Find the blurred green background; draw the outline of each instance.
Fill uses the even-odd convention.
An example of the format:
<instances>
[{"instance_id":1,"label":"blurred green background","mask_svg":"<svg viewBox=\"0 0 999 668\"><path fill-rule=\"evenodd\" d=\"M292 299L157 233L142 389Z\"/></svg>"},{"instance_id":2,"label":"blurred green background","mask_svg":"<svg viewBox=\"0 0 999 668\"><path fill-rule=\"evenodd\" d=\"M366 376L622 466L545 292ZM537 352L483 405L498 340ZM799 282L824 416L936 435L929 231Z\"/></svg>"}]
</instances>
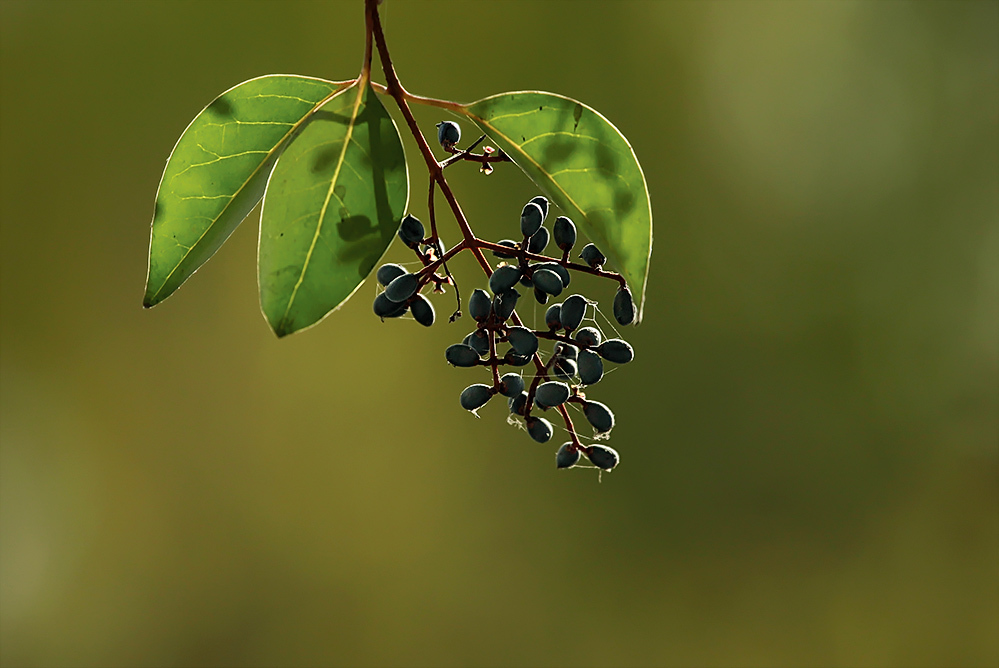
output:
<instances>
[{"instance_id":1,"label":"blurred green background","mask_svg":"<svg viewBox=\"0 0 999 668\"><path fill-rule=\"evenodd\" d=\"M218 93L243 80L272 72L349 79L361 68L362 2L4 2L0 3L2 170L0 466L0 661L6 666L320 665L741 666L792 665L991 665L999 661L999 10L997 2L429 2L386 0L383 19L400 75L412 92L465 101L508 90L543 89L574 96L601 111L629 137L646 171L656 224L646 321L630 334L638 359L593 389L618 415L613 440L623 464L599 483L593 471L555 472L553 451L505 424L505 407L493 401L478 420L459 409L457 394L479 374L446 366L442 352L471 326L375 320L370 283L319 327L278 342L258 312L255 275L256 213L170 301L148 312L141 308L153 199L165 159L189 120ZM521 205L537 191L510 165L486 179L470 165L449 177L476 229L492 239L512 236ZM413 213L425 217L425 173L417 160L411 168ZM458 262L466 291L480 284L474 264ZM425 130L443 118L435 109L418 108ZM439 315L451 312L451 294L435 298ZM608 286L590 284L592 295L610 300ZM387 259L409 260L395 243Z\"/></svg>"}]
</instances>

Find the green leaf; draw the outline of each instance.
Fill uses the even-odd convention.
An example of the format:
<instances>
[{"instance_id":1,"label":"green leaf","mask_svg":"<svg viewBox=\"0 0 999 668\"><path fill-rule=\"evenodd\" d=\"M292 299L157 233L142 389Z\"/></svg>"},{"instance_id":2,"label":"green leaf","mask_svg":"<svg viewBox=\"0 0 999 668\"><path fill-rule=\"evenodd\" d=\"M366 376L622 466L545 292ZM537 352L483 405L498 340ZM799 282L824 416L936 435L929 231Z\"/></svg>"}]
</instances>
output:
<instances>
[{"instance_id":1,"label":"green leaf","mask_svg":"<svg viewBox=\"0 0 999 668\"><path fill-rule=\"evenodd\" d=\"M280 337L313 325L349 298L378 262L393 238L408 202L408 177L402 143L395 124L369 85L356 85L336 95L311 116L298 135L281 154L268 182L262 210L258 257L261 308L274 332Z\"/></svg>"},{"instance_id":2,"label":"green leaf","mask_svg":"<svg viewBox=\"0 0 999 668\"><path fill-rule=\"evenodd\" d=\"M272 75L249 80L226 91L200 112L183 133L170 155L159 186L152 225L148 271L144 307L150 307L164 300L213 255L261 198L268 174L281 147L315 109L344 85L313 78L287 75Z\"/></svg>"},{"instance_id":3,"label":"green leaf","mask_svg":"<svg viewBox=\"0 0 999 668\"><path fill-rule=\"evenodd\" d=\"M645 289L652 244L652 222L650 202L644 175L630 144L617 128L595 110L573 99L545 92L513 92L496 95L464 106L459 109L505 151L536 185L570 217L610 260L610 268L620 272L631 287L638 308L636 322L640 321L644 307Z\"/></svg>"}]
</instances>

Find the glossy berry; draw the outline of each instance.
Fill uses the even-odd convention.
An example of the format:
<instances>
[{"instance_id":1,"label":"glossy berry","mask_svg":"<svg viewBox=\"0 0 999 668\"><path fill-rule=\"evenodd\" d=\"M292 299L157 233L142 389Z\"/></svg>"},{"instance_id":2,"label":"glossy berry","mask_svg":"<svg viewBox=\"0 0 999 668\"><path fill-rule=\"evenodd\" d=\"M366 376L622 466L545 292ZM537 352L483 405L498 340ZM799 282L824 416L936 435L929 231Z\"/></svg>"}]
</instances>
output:
<instances>
[{"instance_id":1,"label":"glossy berry","mask_svg":"<svg viewBox=\"0 0 999 668\"><path fill-rule=\"evenodd\" d=\"M613 312L616 320L622 325L627 325L633 323L635 316L635 306L630 289L627 287L620 287L615 296L613 304Z\"/></svg>"},{"instance_id":2,"label":"glossy berry","mask_svg":"<svg viewBox=\"0 0 999 668\"><path fill-rule=\"evenodd\" d=\"M509 365L518 367L527 365L531 361L531 356L525 355L521 355L511 348L505 354L503 358L504 362Z\"/></svg>"},{"instance_id":3,"label":"glossy berry","mask_svg":"<svg viewBox=\"0 0 999 668\"><path fill-rule=\"evenodd\" d=\"M519 250L519 244L509 239L505 239L498 242L499 245L510 248L513 251ZM508 259L516 257L516 252L506 253L502 253L498 251L492 251L493 255L499 258Z\"/></svg>"},{"instance_id":4,"label":"glossy berry","mask_svg":"<svg viewBox=\"0 0 999 668\"><path fill-rule=\"evenodd\" d=\"M609 432L614 427L615 421L613 413L605 404L594 401L587 401L584 406L584 414L594 429L596 433L601 434Z\"/></svg>"},{"instance_id":5,"label":"glossy berry","mask_svg":"<svg viewBox=\"0 0 999 668\"><path fill-rule=\"evenodd\" d=\"M448 347L445 352L446 360L455 367L472 367L477 365L479 361L479 355L471 346L464 344L455 344Z\"/></svg>"},{"instance_id":6,"label":"glossy berry","mask_svg":"<svg viewBox=\"0 0 999 668\"><path fill-rule=\"evenodd\" d=\"M471 347L481 356L487 355L489 351L489 335L484 329L477 329L465 337L463 343Z\"/></svg>"},{"instance_id":7,"label":"glossy berry","mask_svg":"<svg viewBox=\"0 0 999 668\"><path fill-rule=\"evenodd\" d=\"M521 271L520 267L513 265L504 265L495 270L489 280L489 286L494 295L498 295L514 287L520 279L521 275Z\"/></svg>"},{"instance_id":8,"label":"glossy berry","mask_svg":"<svg viewBox=\"0 0 999 668\"><path fill-rule=\"evenodd\" d=\"M549 295L543 291L538 289L539 288L534 288L533 293L536 300L539 304L543 305L547 304L549 299Z\"/></svg>"},{"instance_id":9,"label":"glossy berry","mask_svg":"<svg viewBox=\"0 0 999 668\"><path fill-rule=\"evenodd\" d=\"M557 342L554 347L553 354L555 357L563 359L576 360L578 355L578 348L574 345L564 342Z\"/></svg>"},{"instance_id":10,"label":"glossy berry","mask_svg":"<svg viewBox=\"0 0 999 668\"><path fill-rule=\"evenodd\" d=\"M500 393L505 396L511 398L515 398L523 392L525 387L525 383L523 378L520 374L514 373L507 373L501 377Z\"/></svg>"},{"instance_id":11,"label":"glossy berry","mask_svg":"<svg viewBox=\"0 0 999 668\"><path fill-rule=\"evenodd\" d=\"M579 257L592 268L599 268L606 262L606 258L594 244L590 243L585 246L582 250Z\"/></svg>"},{"instance_id":12,"label":"glossy berry","mask_svg":"<svg viewBox=\"0 0 999 668\"><path fill-rule=\"evenodd\" d=\"M571 468L580 460L580 453L578 449L574 447L572 442L565 442L559 449L556 456L557 469Z\"/></svg>"},{"instance_id":13,"label":"glossy berry","mask_svg":"<svg viewBox=\"0 0 999 668\"><path fill-rule=\"evenodd\" d=\"M528 396L527 392L522 391L521 393L508 400L508 406L511 414L523 415Z\"/></svg>"},{"instance_id":14,"label":"glossy berry","mask_svg":"<svg viewBox=\"0 0 999 668\"><path fill-rule=\"evenodd\" d=\"M553 234L555 242L559 249L566 251L571 250L576 241L577 235L575 226L572 220L564 216L559 216L555 221L553 228Z\"/></svg>"},{"instance_id":15,"label":"glossy berry","mask_svg":"<svg viewBox=\"0 0 999 668\"><path fill-rule=\"evenodd\" d=\"M542 254L548 244L550 236L546 227L540 227L537 232L533 235L531 237L527 248L528 252L535 254Z\"/></svg>"},{"instance_id":16,"label":"glossy berry","mask_svg":"<svg viewBox=\"0 0 999 668\"><path fill-rule=\"evenodd\" d=\"M534 270L546 269L555 272L560 278L564 287L568 287L571 280L570 272L566 268L555 262L543 262L532 266Z\"/></svg>"},{"instance_id":17,"label":"glossy berry","mask_svg":"<svg viewBox=\"0 0 999 668\"><path fill-rule=\"evenodd\" d=\"M512 348L518 355L529 356L534 354L538 349L538 340L536 335L530 330L521 326L516 326L509 328L507 335Z\"/></svg>"},{"instance_id":18,"label":"glossy berry","mask_svg":"<svg viewBox=\"0 0 999 668\"><path fill-rule=\"evenodd\" d=\"M450 150L460 141L461 133L460 126L456 123L452 121L442 121L436 125L438 132L438 141L445 150Z\"/></svg>"},{"instance_id":19,"label":"glossy berry","mask_svg":"<svg viewBox=\"0 0 999 668\"><path fill-rule=\"evenodd\" d=\"M398 235L405 244L411 248L415 248L424 238L425 232L423 224L415 217L411 215L407 215L402 221L398 233Z\"/></svg>"},{"instance_id":20,"label":"glossy berry","mask_svg":"<svg viewBox=\"0 0 999 668\"><path fill-rule=\"evenodd\" d=\"M580 324L584 318L587 304L585 298L577 294L569 297L562 303L561 312L561 318L562 326L568 331L575 330Z\"/></svg>"},{"instance_id":21,"label":"glossy berry","mask_svg":"<svg viewBox=\"0 0 999 668\"><path fill-rule=\"evenodd\" d=\"M625 341L620 339L609 339L601 344L596 350L606 360L620 364L625 364L631 362L634 358L634 352L632 346Z\"/></svg>"},{"instance_id":22,"label":"glossy berry","mask_svg":"<svg viewBox=\"0 0 999 668\"><path fill-rule=\"evenodd\" d=\"M526 237L532 237L541 227L544 219L544 215L540 206L533 202L528 202L523 209L521 217L521 232Z\"/></svg>"},{"instance_id":23,"label":"glossy berry","mask_svg":"<svg viewBox=\"0 0 999 668\"><path fill-rule=\"evenodd\" d=\"M473 384L461 392L460 399L460 405L466 410L473 411L485 405L492 396L492 391L489 386L482 384Z\"/></svg>"},{"instance_id":24,"label":"glossy berry","mask_svg":"<svg viewBox=\"0 0 999 668\"><path fill-rule=\"evenodd\" d=\"M566 380L570 380L578 373L578 366L576 361L572 359L558 358L552 367L552 371L556 377Z\"/></svg>"},{"instance_id":25,"label":"glossy berry","mask_svg":"<svg viewBox=\"0 0 999 668\"><path fill-rule=\"evenodd\" d=\"M542 211L543 219L547 217L549 209L549 202L546 197L542 196L538 196L531 199L530 202L537 204Z\"/></svg>"},{"instance_id":26,"label":"glossy berry","mask_svg":"<svg viewBox=\"0 0 999 668\"><path fill-rule=\"evenodd\" d=\"M577 363L577 367L580 380L584 385L592 385L600 381L603 375L603 362L600 356L591 350L583 350L579 352Z\"/></svg>"},{"instance_id":27,"label":"glossy berry","mask_svg":"<svg viewBox=\"0 0 999 668\"><path fill-rule=\"evenodd\" d=\"M551 437L553 433L553 428L551 424L548 420L534 416L527 418L527 429L530 436L539 443L546 443Z\"/></svg>"},{"instance_id":28,"label":"glossy berry","mask_svg":"<svg viewBox=\"0 0 999 668\"><path fill-rule=\"evenodd\" d=\"M493 301L493 310L498 320L504 322L509 319L516 307L516 304L521 294L512 288L496 296Z\"/></svg>"},{"instance_id":29,"label":"glossy berry","mask_svg":"<svg viewBox=\"0 0 999 668\"><path fill-rule=\"evenodd\" d=\"M400 265L389 263L380 267L377 272L376 277L378 281L382 286L386 286L399 276L408 273L406 269Z\"/></svg>"},{"instance_id":30,"label":"glossy berry","mask_svg":"<svg viewBox=\"0 0 999 668\"><path fill-rule=\"evenodd\" d=\"M540 269L533 272L532 277L532 281L535 288L553 296L558 296L563 291L563 283L556 273L548 269Z\"/></svg>"},{"instance_id":31,"label":"glossy berry","mask_svg":"<svg viewBox=\"0 0 999 668\"><path fill-rule=\"evenodd\" d=\"M570 397L570 390L568 385L564 383L556 381L548 381L539 385L536 389L535 396L536 403L543 408L555 407L564 403Z\"/></svg>"},{"instance_id":32,"label":"glossy berry","mask_svg":"<svg viewBox=\"0 0 999 668\"><path fill-rule=\"evenodd\" d=\"M475 289L469 299L469 312L472 318L478 322L483 322L488 319L491 309L492 301L487 292L481 289Z\"/></svg>"},{"instance_id":33,"label":"glossy berry","mask_svg":"<svg viewBox=\"0 0 999 668\"><path fill-rule=\"evenodd\" d=\"M390 300L383 291L378 295L374 301L373 308L375 314L381 318L392 318L401 316L408 310L408 306L404 303L398 303Z\"/></svg>"},{"instance_id":34,"label":"glossy berry","mask_svg":"<svg viewBox=\"0 0 999 668\"><path fill-rule=\"evenodd\" d=\"M429 327L434 323L435 317L435 311L430 301L423 294L418 294L412 302L410 306L411 312L414 318L422 325Z\"/></svg>"},{"instance_id":35,"label":"glossy berry","mask_svg":"<svg viewBox=\"0 0 999 668\"><path fill-rule=\"evenodd\" d=\"M416 292L419 285L419 277L415 274L408 273L397 277L387 286L384 294L391 300L395 302L402 302L407 300Z\"/></svg>"},{"instance_id":36,"label":"glossy berry","mask_svg":"<svg viewBox=\"0 0 999 668\"><path fill-rule=\"evenodd\" d=\"M561 312L561 304L554 304L548 308L545 314L545 321L550 330L555 331L562 328L560 312Z\"/></svg>"},{"instance_id":37,"label":"glossy berry","mask_svg":"<svg viewBox=\"0 0 999 668\"><path fill-rule=\"evenodd\" d=\"M615 468L619 461L619 455L614 449L601 445L595 444L588 447L587 456L594 465L601 469L609 471Z\"/></svg>"},{"instance_id":38,"label":"glossy berry","mask_svg":"<svg viewBox=\"0 0 999 668\"><path fill-rule=\"evenodd\" d=\"M584 347L591 347L598 346L601 342L602 338L600 332L596 328L590 327L583 327L577 331L574 337L575 341Z\"/></svg>"}]
</instances>

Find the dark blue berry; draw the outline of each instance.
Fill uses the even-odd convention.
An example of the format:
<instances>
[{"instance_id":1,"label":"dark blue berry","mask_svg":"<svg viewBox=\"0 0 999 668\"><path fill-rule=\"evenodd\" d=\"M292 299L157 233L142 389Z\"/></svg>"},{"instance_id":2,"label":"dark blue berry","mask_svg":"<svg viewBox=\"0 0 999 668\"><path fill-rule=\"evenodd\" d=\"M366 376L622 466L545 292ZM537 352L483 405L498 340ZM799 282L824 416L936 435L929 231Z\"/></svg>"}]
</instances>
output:
<instances>
[{"instance_id":1,"label":"dark blue berry","mask_svg":"<svg viewBox=\"0 0 999 668\"><path fill-rule=\"evenodd\" d=\"M600 381L603 375L603 362L599 355L591 350L583 350L578 353L577 366L580 381L585 385L592 385Z\"/></svg>"},{"instance_id":2,"label":"dark blue berry","mask_svg":"<svg viewBox=\"0 0 999 668\"><path fill-rule=\"evenodd\" d=\"M574 446L572 442L565 442L559 449L556 456L557 468L560 469L573 467L580 460L580 451Z\"/></svg>"},{"instance_id":3,"label":"dark blue berry","mask_svg":"<svg viewBox=\"0 0 999 668\"><path fill-rule=\"evenodd\" d=\"M595 444L588 447L587 456L594 465L601 469L609 471L613 469L619 462L619 455L614 449L601 445Z\"/></svg>"},{"instance_id":4,"label":"dark blue berry","mask_svg":"<svg viewBox=\"0 0 999 668\"><path fill-rule=\"evenodd\" d=\"M563 285L562 281L556 273L548 269L536 269L532 275L532 281L535 288L553 296L557 296L563 291Z\"/></svg>"},{"instance_id":5,"label":"dark blue berry","mask_svg":"<svg viewBox=\"0 0 999 668\"><path fill-rule=\"evenodd\" d=\"M630 289L627 286L618 288L613 304L613 312L615 317L619 324L626 325L633 323L635 316L635 306Z\"/></svg>"},{"instance_id":6,"label":"dark blue berry","mask_svg":"<svg viewBox=\"0 0 999 668\"><path fill-rule=\"evenodd\" d=\"M470 346L466 344L455 344L448 347L445 352L446 360L455 367L472 367L477 365L479 361L479 354Z\"/></svg>"},{"instance_id":7,"label":"dark blue berry","mask_svg":"<svg viewBox=\"0 0 999 668\"><path fill-rule=\"evenodd\" d=\"M609 339L597 347L596 351L606 360L620 364L630 363L634 358L634 351L631 345L625 341L620 339Z\"/></svg>"},{"instance_id":8,"label":"dark blue berry","mask_svg":"<svg viewBox=\"0 0 999 668\"><path fill-rule=\"evenodd\" d=\"M521 275L521 271L520 267L513 265L504 265L494 271L489 280L489 286L494 295L498 295L514 287L520 279Z\"/></svg>"},{"instance_id":9,"label":"dark blue berry","mask_svg":"<svg viewBox=\"0 0 999 668\"><path fill-rule=\"evenodd\" d=\"M540 206L533 202L528 202L523 209L521 217L521 231L524 237L532 237L541 227L544 219L544 215Z\"/></svg>"},{"instance_id":10,"label":"dark blue berry","mask_svg":"<svg viewBox=\"0 0 999 668\"><path fill-rule=\"evenodd\" d=\"M605 404L594 401L587 401L584 405L584 414L597 433L601 434L609 432L614 427L615 421L613 413Z\"/></svg>"},{"instance_id":11,"label":"dark blue berry","mask_svg":"<svg viewBox=\"0 0 999 668\"><path fill-rule=\"evenodd\" d=\"M548 308L545 314L545 318L546 324L552 331L556 331L562 327L560 314L561 308L561 304L554 304Z\"/></svg>"},{"instance_id":12,"label":"dark blue berry","mask_svg":"<svg viewBox=\"0 0 999 668\"><path fill-rule=\"evenodd\" d=\"M384 294L391 300L395 302L402 302L407 300L416 292L419 285L419 277L415 274L408 273L397 277L387 286Z\"/></svg>"},{"instance_id":13,"label":"dark blue berry","mask_svg":"<svg viewBox=\"0 0 999 668\"><path fill-rule=\"evenodd\" d=\"M574 337L575 341L584 347L592 347L600 345L602 338L600 332L596 328L590 327L583 327L577 331Z\"/></svg>"},{"instance_id":14,"label":"dark blue berry","mask_svg":"<svg viewBox=\"0 0 999 668\"><path fill-rule=\"evenodd\" d=\"M505 239L498 242L498 245L508 247L513 251L519 250L519 244L511 240ZM510 259L516 257L516 252L512 252L508 254L493 250L492 252L494 256L505 259Z\"/></svg>"},{"instance_id":15,"label":"dark blue berry","mask_svg":"<svg viewBox=\"0 0 999 668\"><path fill-rule=\"evenodd\" d=\"M516 304L521 294L512 288L496 296L493 301L493 311L499 321L504 322L511 316L516 307Z\"/></svg>"},{"instance_id":16,"label":"dark blue berry","mask_svg":"<svg viewBox=\"0 0 999 668\"><path fill-rule=\"evenodd\" d=\"M461 133L460 126L456 123L452 121L442 121L436 125L438 132L438 141L445 150L450 150L460 141Z\"/></svg>"},{"instance_id":17,"label":"dark blue berry","mask_svg":"<svg viewBox=\"0 0 999 668\"><path fill-rule=\"evenodd\" d=\"M461 392L460 399L460 405L466 410L473 411L485 405L492 396L492 390L488 385L480 384L473 384Z\"/></svg>"},{"instance_id":18,"label":"dark blue berry","mask_svg":"<svg viewBox=\"0 0 999 668\"><path fill-rule=\"evenodd\" d=\"M543 408L555 407L565 402L570 397L570 389L568 385L564 383L556 381L548 381L539 385L536 389L535 400L538 405Z\"/></svg>"},{"instance_id":19,"label":"dark blue berry","mask_svg":"<svg viewBox=\"0 0 999 668\"><path fill-rule=\"evenodd\" d=\"M378 281L382 286L386 286L399 276L408 273L406 269L400 265L389 263L380 267L377 272L376 277Z\"/></svg>"},{"instance_id":20,"label":"dark blue berry","mask_svg":"<svg viewBox=\"0 0 999 668\"><path fill-rule=\"evenodd\" d=\"M413 317L422 325L429 327L434 323L435 317L435 312L431 303L424 295L418 294L412 302L410 306Z\"/></svg>"},{"instance_id":21,"label":"dark blue berry","mask_svg":"<svg viewBox=\"0 0 999 668\"><path fill-rule=\"evenodd\" d=\"M381 318L392 318L401 316L408 310L408 306L404 303L395 302L389 299L383 291L378 295L374 301L373 308L375 314Z\"/></svg>"},{"instance_id":22,"label":"dark blue berry","mask_svg":"<svg viewBox=\"0 0 999 668\"><path fill-rule=\"evenodd\" d=\"M481 289L475 289L469 299L469 311L472 318L478 322L483 322L488 319L491 308L492 301L487 292Z\"/></svg>"},{"instance_id":23,"label":"dark blue berry","mask_svg":"<svg viewBox=\"0 0 999 668\"><path fill-rule=\"evenodd\" d=\"M424 238L425 232L424 227L420 221L415 217L411 215L407 215L402 221L398 233L398 235L405 244L411 248L415 248Z\"/></svg>"},{"instance_id":24,"label":"dark blue berry","mask_svg":"<svg viewBox=\"0 0 999 668\"><path fill-rule=\"evenodd\" d=\"M575 330L580 324L584 318L587 304L585 298L577 294L569 297L562 303L561 312L561 318L562 326L568 331Z\"/></svg>"},{"instance_id":25,"label":"dark blue berry","mask_svg":"<svg viewBox=\"0 0 999 668\"><path fill-rule=\"evenodd\" d=\"M553 228L553 234L555 242L559 249L566 251L571 250L575 243L577 235L575 226L572 220L564 216L559 216L555 221Z\"/></svg>"},{"instance_id":26,"label":"dark blue berry","mask_svg":"<svg viewBox=\"0 0 999 668\"><path fill-rule=\"evenodd\" d=\"M599 268L606 262L606 258L594 244L588 243L582 250L579 257L592 268Z\"/></svg>"},{"instance_id":27,"label":"dark blue berry","mask_svg":"<svg viewBox=\"0 0 999 668\"><path fill-rule=\"evenodd\" d=\"M509 398L515 398L523 392L525 387L524 377L517 373L507 373L501 377L500 393Z\"/></svg>"},{"instance_id":28,"label":"dark blue berry","mask_svg":"<svg viewBox=\"0 0 999 668\"><path fill-rule=\"evenodd\" d=\"M473 348L480 356L489 354L489 336L485 329L477 329L465 337L463 343Z\"/></svg>"},{"instance_id":29,"label":"dark blue berry","mask_svg":"<svg viewBox=\"0 0 999 668\"><path fill-rule=\"evenodd\" d=\"M537 204L542 211L543 219L546 218L549 210L549 202L546 197L542 196L538 196L530 200L533 203Z\"/></svg>"},{"instance_id":30,"label":"dark blue berry","mask_svg":"<svg viewBox=\"0 0 999 668\"><path fill-rule=\"evenodd\" d=\"M540 443L546 443L551 437L553 433L553 428L550 422L543 418L532 416L527 419L527 429L530 436L536 441Z\"/></svg>"},{"instance_id":31,"label":"dark blue berry","mask_svg":"<svg viewBox=\"0 0 999 668\"><path fill-rule=\"evenodd\" d=\"M550 236L547 228L541 227L530 239L527 250L533 254L541 254L548 245Z\"/></svg>"},{"instance_id":32,"label":"dark blue berry","mask_svg":"<svg viewBox=\"0 0 999 668\"><path fill-rule=\"evenodd\" d=\"M530 330L521 326L514 326L509 329L507 334L508 340L512 348L518 355L529 356L534 354L538 349L538 340L536 335Z\"/></svg>"}]
</instances>

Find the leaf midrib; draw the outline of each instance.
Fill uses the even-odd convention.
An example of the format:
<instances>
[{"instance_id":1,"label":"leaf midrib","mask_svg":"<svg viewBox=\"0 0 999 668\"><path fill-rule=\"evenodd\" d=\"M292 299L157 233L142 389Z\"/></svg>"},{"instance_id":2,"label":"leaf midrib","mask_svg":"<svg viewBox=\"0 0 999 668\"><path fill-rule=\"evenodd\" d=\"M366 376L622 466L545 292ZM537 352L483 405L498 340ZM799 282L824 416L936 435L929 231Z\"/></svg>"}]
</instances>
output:
<instances>
[{"instance_id":1,"label":"leaf midrib","mask_svg":"<svg viewBox=\"0 0 999 668\"><path fill-rule=\"evenodd\" d=\"M347 128L342 147L323 205L320 211L315 233L304 261L300 275L293 289L285 310L275 329L279 331L283 330L287 323L288 316L309 265L324 224L327 209L334 192L335 185L338 180L340 171L344 163L346 153L352 139L353 130L356 124L359 109L365 90L364 85L359 85L357 95Z\"/></svg>"}]
</instances>

